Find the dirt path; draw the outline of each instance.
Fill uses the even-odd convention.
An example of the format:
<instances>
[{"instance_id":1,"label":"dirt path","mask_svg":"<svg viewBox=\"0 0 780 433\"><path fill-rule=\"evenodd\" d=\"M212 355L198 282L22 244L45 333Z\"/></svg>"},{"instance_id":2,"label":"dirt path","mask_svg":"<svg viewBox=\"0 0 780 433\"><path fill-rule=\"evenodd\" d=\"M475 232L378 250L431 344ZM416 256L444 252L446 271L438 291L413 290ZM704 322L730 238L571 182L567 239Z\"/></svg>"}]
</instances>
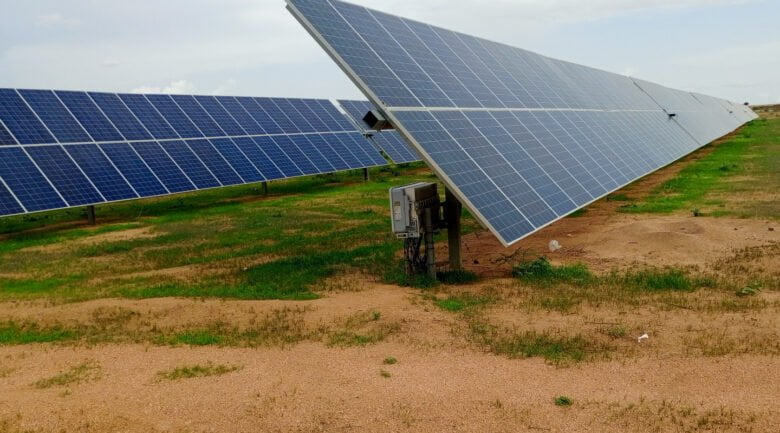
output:
<instances>
[{"instance_id":1,"label":"dirt path","mask_svg":"<svg viewBox=\"0 0 780 433\"><path fill-rule=\"evenodd\" d=\"M201 431L239 432L294 431L548 431L561 432L678 431L679 425L695 426L708 416L715 425L714 431L779 431L780 413L775 403L780 387L780 359L748 355L729 359L640 359L633 361L595 363L561 370L537 360L520 361L464 351L411 351L402 344L383 344L368 348L332 350L316 344L304 344L288 350L214 349L178 349L136 346L114 346L83 349L22 347L2 350L4 363L25 365L15 374L0 380L0 411L6 418L9 430L124 431L128 432ZM88 359L101 366L100 379L70 387L66 396L61 388L39 390L30 386L36 379ZM180 365L207 362L238 364L244 368L222 376L159 382L154 372ZM553 397L564 394L577 402L573 408L554 407ZM382 366L382 359L391 354L400 360L395 366ZM380 368L391 372L391 378L381 377Z\"/></svg>"}]
</instances>

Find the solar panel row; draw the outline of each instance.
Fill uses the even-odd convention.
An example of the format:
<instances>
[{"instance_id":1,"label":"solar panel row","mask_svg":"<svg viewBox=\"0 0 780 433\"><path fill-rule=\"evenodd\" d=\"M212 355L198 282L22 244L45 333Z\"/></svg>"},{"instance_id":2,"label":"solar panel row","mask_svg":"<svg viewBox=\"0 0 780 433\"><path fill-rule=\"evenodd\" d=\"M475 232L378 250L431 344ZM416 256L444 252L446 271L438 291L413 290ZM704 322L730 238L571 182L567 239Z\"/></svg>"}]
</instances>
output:
<instances>
[{"instance_id":1,"label":"solar panel row","mask_svg":"<svg viewBox=\"0 0 780 433\"><path fill-rule=\"evenodd\" d=\"M64 91L0 89L0 216L154 196L211 188L384 165L386 161L339 110L327 100L209 96L120 94Z\"/></svg>"},{"instance_id":2,"label":"solar panel row","mask_svg":"<svg viewBox=\"0 0 780 433\"><path fill-rule=\"evenodd\" d=\"M396 163L407 163L419 161L419 157L414 149L405 142L403 138L398 132L393 130L373 131L368 131L368 125L362 120L369 111L376 109L376 107L368 101L348 100L339 100L338 102L351 119L358 129L363 130L371 134L371 139L376 145L380 149L392 160Z\"/></svg>"},{"instance_id":3,"label":"solar panel row","mask_svg":"<svg viewBox=\"0 0 780 433\"><path fill-rule=\"evenodd\" d=\"M288 9L318 41L457 196L507 246L550 223L718 138L756 117L749 108L712 97L685 92L564 61L335 0L288 0Z\"/></svg>"}]
</instances>

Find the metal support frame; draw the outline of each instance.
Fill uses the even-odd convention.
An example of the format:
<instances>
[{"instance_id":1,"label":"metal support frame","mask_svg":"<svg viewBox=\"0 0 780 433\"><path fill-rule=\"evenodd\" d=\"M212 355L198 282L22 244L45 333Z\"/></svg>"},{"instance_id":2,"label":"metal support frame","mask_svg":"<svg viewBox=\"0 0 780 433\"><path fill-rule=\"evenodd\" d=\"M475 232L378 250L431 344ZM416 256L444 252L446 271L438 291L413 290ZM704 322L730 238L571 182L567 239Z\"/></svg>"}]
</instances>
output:
<instances>
[{"instance_id":1,"label":"metal support frame","mask_svg":"<svg viewBox=\"0 0 780 433\"><path fill-rule=\"evenodd\" d=\"M90 225L96 225L96 217L95 206L91 205L86 207L86 213L89 226Z\"/></svg>"},{"instance_id":2,"label":"metal support frame","mask_svg":"<svg viewBox=\"0 0 780 433\"><path fill-rule=\"evenodd\" d=\"M454 271L462 269L461 250L461 225L462 205L449 188L445 188L444 220L447 228L449 255L449 268Z\"/></svg>"},{"instance_id":3,"label":"metal support frame","mask_svg":"<svg viewBox=\"0 0 780 433\"><path fill-rule=\"evenodd\" d=\"M363 168L363 178L364 182L368 182L370 179L370 173L369 168Z\"/></svg>"},{"instance_id":4,"label":"metal support frame","mask_svg":"<svg viewBox=\"0 0 780 433\"><path fill-rule=\"evenodd\" d=\"M268 183L267 181L263 181L261 184L262 190L263 195L266 196L268 195Z\"/></svg>"},{"instance_id":5,"label":"metal support frame","mask_svg":"<svg viewBox=\"0 0 780 433\"><path fill-rule=\"evenodd\" d=\"M435 250L434 241L434 232L435 228L434 226L433 209L430 207L426 207L423 211L424 218L423 222L424 228L425 253L426 257L426 272L428 276L435 279L437 271L436 270Z\"/></svg>"}]
</instances>

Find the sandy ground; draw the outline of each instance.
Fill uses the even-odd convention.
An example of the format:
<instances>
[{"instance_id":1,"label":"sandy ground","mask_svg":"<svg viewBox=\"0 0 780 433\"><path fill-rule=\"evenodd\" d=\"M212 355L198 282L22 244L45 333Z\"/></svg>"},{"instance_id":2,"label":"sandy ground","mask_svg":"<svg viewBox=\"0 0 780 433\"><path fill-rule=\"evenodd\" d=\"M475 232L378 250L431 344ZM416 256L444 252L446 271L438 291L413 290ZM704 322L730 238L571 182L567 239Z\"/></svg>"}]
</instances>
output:
<instances>
[{"instance_id":1,"label":"sandy ground","mask_svg":"<svg viewBox=\"0 0 780 433\"><path fill-rule=\"evenodd\" d=\"M466 351L410 351L402 344L384 344L363 349L324 350L320 345L302 344L288 350L215 349L177 349L135 346L115 346L86 349L54 348L5 348L5 359L24 360L25 369L1 382L0 410L9 416L8 429L57 431L200 432L372 431L479 432L553 431L557 432L692 431L704 416L712 416L714 427L705 431L778 431L780 424L775 398L780 387L778 358L754 356L731 359L643 359L627 362L605 362L560 370L537 360L518 361ZM88 359L102 366L100 379L73 387L66 396L61 389L37 390L28 384L46 373ZM240 363L244 369L227 375L162 383L154 379L155 371L179 365L210 361ZM554 407L551 399L563 393L577 402L570 408ZM380 362L389 353L399 354L399 364L383 367ZM378 374L380 367L393 373L388 379Z\"/></svg>"}]
</instances>

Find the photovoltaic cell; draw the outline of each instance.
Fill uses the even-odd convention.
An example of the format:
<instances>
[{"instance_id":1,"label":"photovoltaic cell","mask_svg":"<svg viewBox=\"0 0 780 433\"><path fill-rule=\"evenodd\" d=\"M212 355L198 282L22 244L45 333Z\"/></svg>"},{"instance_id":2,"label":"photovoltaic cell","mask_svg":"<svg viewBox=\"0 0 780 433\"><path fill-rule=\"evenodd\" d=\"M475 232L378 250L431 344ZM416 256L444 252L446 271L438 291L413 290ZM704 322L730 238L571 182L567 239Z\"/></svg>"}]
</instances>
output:
<instances>
[{"instance_id":1,"label":"photovoltaic cell","mask_svg":"<svg viewBox=\"0 0 780 433\"><path fill-rule=\"evenodd\" d=\"M0 145L12 145L17 144L16 140L15 140L7 129L0 123Z\"/></svg>"},{"instance_id":2,"label":"photovoltaic cell","mask_svg":"<svg viewBox=\"0 0 780 433\"><path fill-rule=\"evenodd\" d=\"M0 177L11 190L28 212L67 207L67 205L34 164L22 148L18 147L0 147ZM7 203L5 207L12 207Z\"/></svg>"},{"instance_id":3,"label":"photovoltaic cell","mask_svg":"<svg viewBox=\"0 0 780 433\"><path fill-rule=\"evenodd\" d=\"M94 141L101 142L120 141L125 139L116 128L112 125L110 121L100 110L89 96L85 92L63 91L57 91L56 94L78 121L86 130Z\"/></svg>"},{"instance_id":4,"label":"photovoltaic cell","mask_svg":"<svg viewBox=\"0 0 780 433\"><path fill-rule=\"evenodd\" d=\"M120 98L116 94L100 93L87 93L96 104L101 111L107 116L110 121L120 132L126 140L149 140L153 138L143 125Z\"/></svg>"},{"instance_id":5,"label":"photovoltaic cell","mask_svg":"<svg viewBox=\"0 0 780 433\"><path fill-rule=\"evenodd\" d=\"M44 90L19 90L20 94L37 114L40 119L57 139L60 143L70 143L85 142L92 141L89 136L52 91Z\"/></svg>"},{"instance_id":6,"label":"photovoltaic cell","mask_svg":"<svg viewBox=\"0 0 780 433\"><path fill-rule=\"evenodd\" d=\"M187 143L223 185L235 185L244 183L244 181L219 153L214 148L208 140L187 140Z\"/></svg>"},{"instance_id":7,"label":"photovoltaic cell","mask_svg":"<svg viewBox=\"0 0 780 433\"><path fill-rule=\"evenodd\" d=\"M193 152L185 142L178 140L161 142L162 147L168 154L184 172L187 176L195 185L199 189L211 188L221 186L220 183L198 157Z\"/></svg>"},{"instance_id":8,"label":"photovoltaic cell","mask_svg":"<svg viewBox=\"0 0 780 433\"><path fill-rule=\"evenodd\" d=\"M13 135L20 144L27 144L56 143L56 141L43 124L14 89L0 89L0 119Z\"/></svg>"},{"instance_id":9,"label":"photovoltaic cell","mask_svg":"<svg viewBox=\"0 0 780 433\"><path fill-rule=\"evenodd\" d=\"M132 144L133 149L139 154L144 161L152 170L170 192L179 192L195 190L196 188L178 166L160 146L157 142L149 141L151 142L137 142Z\"/></svg>"},{"instance_id":10,"label":"photovoltaic cell","mask_svg":"<svg viewBox=\"0 0 780 433\"><path fill-rule=\"evenodd\" d=\"M134 151L128 143L104 143L99 145L100 148L128 181L141 197L148 197L168 194L169 192L138 154Z\"/></svg>"},{"instance_id":11,"label":"photovoltaic cell","mask_svg":"<svg viewBox=\"0 0 780 433\"><path fill-rule=\"evenodd\" d=\"M173 139L180 138L178 134L171 127L158 111L147 99L144 95L130 94L120 94L119 97L143 125L148 132L156 139Z\"/></svg>"},{"instance_id":12,"label":"photovoltaic cell","mask_svg":"<svg viewBox=\"0 0 780 433\"><path fill-rule=\"evenodd\" d=\"M675 90L651 83L539 55L531 52L335 0L288 0L288 8L370 99L370 104L364 101L340 101L358 128L367 129L362 117L375 106L415 150L407 153L386 135L369 131L375 143L397 162L420 155L469 210L507 246L607 194L691 152L756 117L750 110L710 96Z\"/></svg>"},{"instance_id":13,"label":"photovoltaic cell","mask_svg":"<svg viewBox=\"0 0 780 433\"><path fill-rule=\"evenodd\" d=\"M139 197L133 189L109 160L101 151L97 144L80 144L63 147L97 188L105 199L109 201L114 201L137 198Z\"/></svg>"},{"instance_id":14,"label":"photovoltaic cell","mask_svg":"<svg viewBox=\"0 0 780 433\"><path fill-rule=\"evenodd\" d=\"M150 95L68 91L0 89L0 148L5 148L4 175L0 175L0 215L5 215L155 196L202 189L383 165L384 161L357 129L328 100L175 95Z\"/></svg>"},{"instance_id":15,"label":"photovoltaic cell","mask_svg":"<svg viewBox=\"0 0 780 433\"><path fill-rule=\"evenodd\" d=\"M267 180L274 180L286 177L279 169L274 162L259 147L251 137L238 137L233 139L234 142L238 147L261 173L262 176Z\"/></svg>"},{"instance_id":16,"label":"photovoltaic cell","mask_svg":"<svg viewBox=\"0 0 780 433\"><path fill-rule=\"evenodd\" d=\"M241 149L238 148L232 139L228 138L218 138L209 140L213 146L229 164L234 170L246 183L259 182L266 180L255 165L251 162Z\"/></svg>"},{"instance_id":17,"label":"photovoltaic cell","mask_svg":"<svg viewBox=\"0 0 780 433\"><path fill-rule=\"evenodd\" d=\"M75 206L98 203L105 201L92 184L71 159L67 155L61 146L36 146L25 149L46 177L63 197L70 206Z\"/></svg>"},{"instance_id":18,"label":"photovoltaic cell","mask_svg":"<svg viewBox=\"0 0 780 433\"><path fill-rule=\"evenodd\" d=\"M13 196L6 186L2 183L0 183L0 216L5 215L12 215L14 214L23 213L24 209L19 203Z\"/></svg>"}]
</instances>

